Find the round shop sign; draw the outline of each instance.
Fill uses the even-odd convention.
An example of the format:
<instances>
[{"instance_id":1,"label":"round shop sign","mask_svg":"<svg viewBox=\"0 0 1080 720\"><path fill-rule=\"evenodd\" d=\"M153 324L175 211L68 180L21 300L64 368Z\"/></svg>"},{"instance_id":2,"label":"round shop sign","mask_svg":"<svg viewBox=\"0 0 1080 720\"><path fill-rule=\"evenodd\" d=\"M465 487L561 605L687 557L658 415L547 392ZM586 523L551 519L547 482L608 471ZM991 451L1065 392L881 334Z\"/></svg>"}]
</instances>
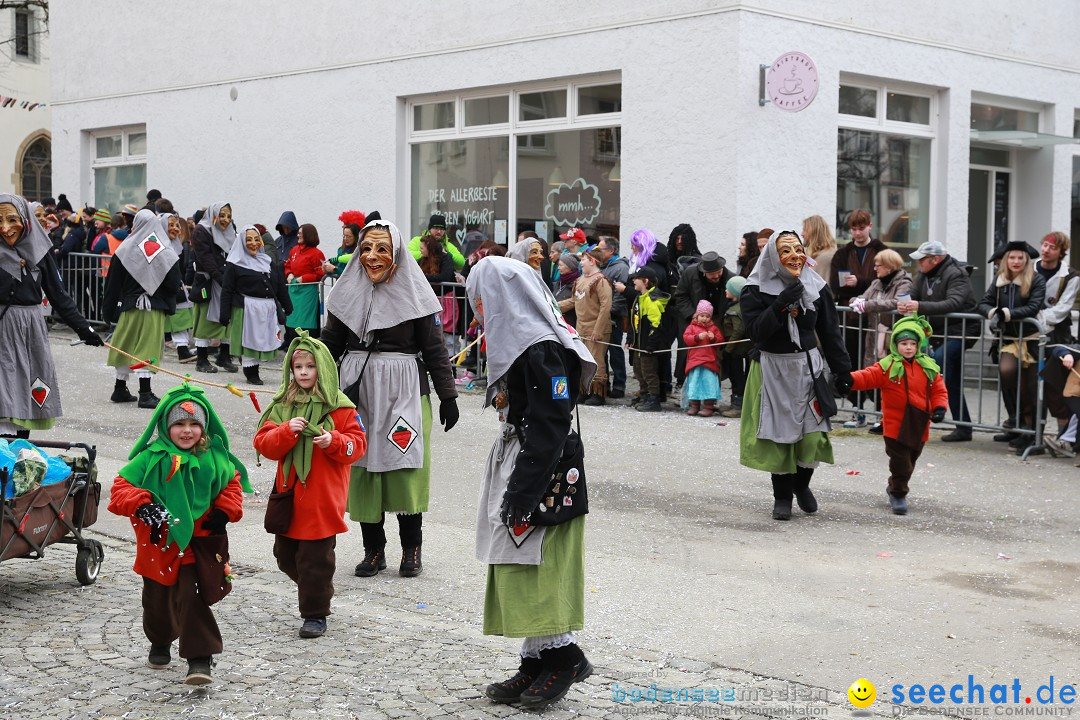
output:
<instances>
[{"instance_id":1,"label":"round shop sign","mask_svg":"<svg viewBox=\"0 0 1080 720\"><path fill-rule=\"evenodd\" d=\"M789 112L797 112L807 107L815 98L818 90L819 82L818 72L813 61L804 53L793 51L781 55L769 68L766 84L768 98L776 107Z\"/></svg>"}]
</instances>

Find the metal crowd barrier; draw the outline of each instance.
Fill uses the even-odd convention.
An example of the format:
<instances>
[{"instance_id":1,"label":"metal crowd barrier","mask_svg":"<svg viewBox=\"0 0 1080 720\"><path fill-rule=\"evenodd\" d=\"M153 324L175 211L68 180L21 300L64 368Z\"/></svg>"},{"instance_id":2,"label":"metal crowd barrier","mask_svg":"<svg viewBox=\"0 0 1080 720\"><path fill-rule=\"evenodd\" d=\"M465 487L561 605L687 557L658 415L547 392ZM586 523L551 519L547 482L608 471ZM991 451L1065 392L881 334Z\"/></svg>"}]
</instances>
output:
<instances>
[{"instance_id":1,"label":"metal crowd barrier","mask_svg":"<svg viewBox=\"0 0 1080 720\"><path fill-rule=\"evenodd\" d=\"M70 253L61 259L57 258L60 273L64 286L82 315L93 325L106 325L101 301L104 290L104 284L110 257L91 253Z\"/></svg>"},{"instance_id":2,"label":"metal crowd barrier","mask_svg":"<svg viewBox=\"0 0 1080 720\"><path fill-rule=\"evenodd\" d=\"M940 317L945 317L945 334L933 334L930 339L931 350L953 343L960 344L959 383L949 376L958 370L946 361L942 363L942 376L952 391L960 387L970 420L963 420L953 416L954 398L950 397L950 410L944 423L961 428L1033 436L1033 444L1024 449L1022 457L1044 452L1043 433L1044 384L1040 374L1045 361L1047 338L1034 318L1018 320L1022 329L1021 345L1034 344L1035 350L1031 355L1036 375L1033 428L1022 427L1023 365L1018 366L1015 396L1011 398L1012 407L1016 408L1015 427L1004 426L1008 414L997 362L991 359L991 349L1003 347L1018 338L1004 335L1001 330L991 334L983 316L970 313L950 313ZM868 326L869 314L857 314L848 306L838 306L844 338L858 337L857 350L852 357L852 369L862 369L878 361L878 357L865 357L865 339L872 334L876 339L880 328ZM847 414L880 417L879 402L874 391L854 393L854 398L839 398L838 408ZM901 314L890 312L877 314L880 324L886 327L885 343L889 342L892 324ZM976 323L980 331L976 334L967 334L968 325ZM974 363L968 356L973 352L980 360ZM872 405L868 409L861 406L867 401ZM969 398L969 389L974 396Z\"/></svg>"}]
</instances>

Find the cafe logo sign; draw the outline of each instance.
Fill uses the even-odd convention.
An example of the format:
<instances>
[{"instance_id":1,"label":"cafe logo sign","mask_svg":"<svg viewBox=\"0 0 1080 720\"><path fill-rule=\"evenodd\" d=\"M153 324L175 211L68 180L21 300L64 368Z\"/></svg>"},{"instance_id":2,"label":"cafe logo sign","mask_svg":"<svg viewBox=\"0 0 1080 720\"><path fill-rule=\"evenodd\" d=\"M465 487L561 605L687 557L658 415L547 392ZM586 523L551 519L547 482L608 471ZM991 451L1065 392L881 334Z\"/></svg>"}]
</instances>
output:
<instances>
[{"instance_id":1,"label":"cafe logo sign","mask_svg":"<svg viewBox=\"0 0 1080 720\"><path fill-rule=\"evenodd\" d=\"M766 82L766 90L769 100L779 109L790 112L797 112L807 107L814 99L818 91L819 83L818 71L813 61L803 53L794 51L783 54L769 67Z\"/></svg>"},{"instance_id":2,"label":"cafe logo sign","mask_svg":"<svg viewBox=\"0 0 1080 720\"><path fill-rule=\"evenodd\" d=\"M602 201L597 187L588 183L582 178L578 178L569 184L564 183L549 191L546 197L545 216L557 226L573 227L593 224L599 215Z\"/></svg>"}]
</instances>

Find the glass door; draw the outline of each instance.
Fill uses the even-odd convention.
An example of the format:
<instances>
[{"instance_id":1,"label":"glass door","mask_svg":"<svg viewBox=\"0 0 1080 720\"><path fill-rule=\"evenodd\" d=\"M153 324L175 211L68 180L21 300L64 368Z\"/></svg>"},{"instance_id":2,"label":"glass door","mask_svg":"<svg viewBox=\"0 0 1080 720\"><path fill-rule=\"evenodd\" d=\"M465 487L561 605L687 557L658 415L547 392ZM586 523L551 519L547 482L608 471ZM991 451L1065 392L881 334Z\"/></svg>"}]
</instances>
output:
<instances>
[{"instance_id":1,"label":"glass door","mask_svg":"<svg viewBox=\"0 0 1080 720\"><path fill-rule=\"evenodd\" d=\"M988 261L995 251L1008 243L1011 237L1012 192L1011 151L995 149L980 148L972 146L971 151L972 164L969 170L969 195L967 263L974 266L972 282L977 299L983 295L995 270L988 265Z\"/></svg>"}]
</instances>

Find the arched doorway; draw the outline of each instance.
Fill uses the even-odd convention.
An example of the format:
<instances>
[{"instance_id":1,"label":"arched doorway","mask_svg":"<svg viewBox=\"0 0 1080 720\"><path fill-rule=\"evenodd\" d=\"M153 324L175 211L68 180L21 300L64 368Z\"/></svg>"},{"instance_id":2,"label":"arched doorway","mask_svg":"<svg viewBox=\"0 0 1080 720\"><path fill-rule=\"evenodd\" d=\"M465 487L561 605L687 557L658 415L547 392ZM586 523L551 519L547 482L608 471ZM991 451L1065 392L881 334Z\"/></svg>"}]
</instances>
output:
<instances>
[{"instance_id":1,"label":"arched doorway","mask_svg":"<svg viewBox=\"0 0 1080 720\"><path fill-rule=\"evenodd\" d=\"M31 141L22 151L19 162L20 194L30 200L39 201L44 198L52 195L51 174L51 142L49 136L41 135Z\"/></svg>"}]
</instances>

